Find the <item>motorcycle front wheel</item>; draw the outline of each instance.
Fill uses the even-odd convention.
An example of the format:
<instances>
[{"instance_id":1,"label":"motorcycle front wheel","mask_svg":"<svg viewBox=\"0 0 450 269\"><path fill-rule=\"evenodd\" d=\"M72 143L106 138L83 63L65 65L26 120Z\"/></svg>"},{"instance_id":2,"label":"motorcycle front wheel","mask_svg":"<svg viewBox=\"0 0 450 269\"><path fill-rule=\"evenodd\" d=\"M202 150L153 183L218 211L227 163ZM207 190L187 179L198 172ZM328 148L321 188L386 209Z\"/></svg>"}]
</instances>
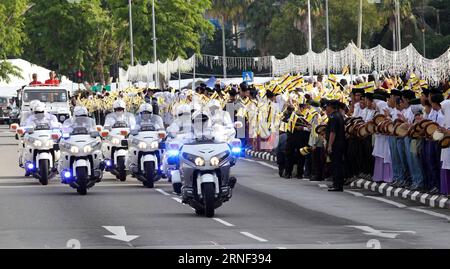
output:
<instances>
[{"instance_id":1,"label":"motorcycle front wheel","mask_svg":"<svg viewBox=\"0 0 450 269\"><path fill-rule=\"evenodd\" d=\"M215 206L214 208L215 193L215 184L213 183L205 183L203 184L202 185L202 193L203 197L204 207L205 216L211 219L214 215Z\"/></svg>"},{"instance_id":2,"label":"motorcycle front wheel","mask_svg":"<svg viewBox=\"0 0 450 269\"><path fill-rule=\"evenodd\" d=\"M43 186L48 185L49 171L49 161L44 159L40 160L39 161L39 181Z\"/></svg>"},{"instance_id":3,"label":"motorcycle front wheel","mask_svg":"<svg viewBox=\"0 0 450 269\"><path fill-rule=\"evenodd\" d=\"M155 163L153 162L145 162L143 167L146 181L143 182L143 185L148 188L154 188L154 183L155 167Z\"/></svg>"},{"instance_id":4,"label":"motorcycle front wheel","mask_svg":"<svg viewBox=\"0 0 450 269\"><path fill-rule=\"evenodd\" d=\"M81 195L86 195L87 193L87 187L86 187L88 176L88 172L87 167L77 167L76 170L77 179L79 187L77 188L77 192Z\"/></svg>"},{"instance_id":5,"label":"motorcycle front wheel","mask_svg":"<svg viewBox=\"0 0 450 269\"><path fill-rule=\"evenodd\" d=\"M121 157L117 157L117 166L116 164L118 175L116 176L121 182L126 181L126 177L125 162L125 157L123 156L119 156Z\"/></svg>"}]
</instances>

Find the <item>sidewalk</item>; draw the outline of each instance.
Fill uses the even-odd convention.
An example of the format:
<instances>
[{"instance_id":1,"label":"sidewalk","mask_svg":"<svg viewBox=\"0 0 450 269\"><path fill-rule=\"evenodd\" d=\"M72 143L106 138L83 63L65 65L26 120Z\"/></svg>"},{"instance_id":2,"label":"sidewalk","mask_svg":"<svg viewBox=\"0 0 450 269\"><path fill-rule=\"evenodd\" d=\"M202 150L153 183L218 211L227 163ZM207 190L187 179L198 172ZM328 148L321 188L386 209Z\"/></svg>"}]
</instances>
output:
<instances>
[{"instance_id":1,"label":"sidewalk","mask_svg":"<svg viewBox=\"0 0 450 269\"><path fill-rule=\"evenodd\" d=\"M450 209L450 200L447 196L443 195L433 195L416 191L411 191L405 188L396 188L391 186L387 183L380 183L361 179L353 182L349 185L353 188L358 188L380 193L387 197L397 197L421 203L430 207L437 208L441 208ZM276 156L271 154L267 152L259 152L251 150L246 150L246 155L268 161L272 162L276 162L277 160Z\"/></svg>"}]
</instances>

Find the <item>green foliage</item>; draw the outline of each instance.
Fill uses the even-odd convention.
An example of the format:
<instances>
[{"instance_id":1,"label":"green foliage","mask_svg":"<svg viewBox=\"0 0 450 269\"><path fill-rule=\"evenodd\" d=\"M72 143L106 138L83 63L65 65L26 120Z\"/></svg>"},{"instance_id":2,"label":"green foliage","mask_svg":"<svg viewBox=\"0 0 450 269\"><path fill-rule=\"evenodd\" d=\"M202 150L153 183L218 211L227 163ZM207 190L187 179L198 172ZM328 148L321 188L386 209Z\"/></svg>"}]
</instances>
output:
<instances>
[{"instance_id":1,"label":"green foliage","mask_svg":"<svg viewBox=\"0 0 450 269\"><path fill-rule=\"evenodd\" d=\"M24 19L23 15L28 8L26 0L2 0L0 3L0 72L0 80L10 81L10 75L21 77L18 68L3 60L10 56L14 57L19 55L22 51L22 44L26 37L23 31Z\"/></svg>"}]
</instances>

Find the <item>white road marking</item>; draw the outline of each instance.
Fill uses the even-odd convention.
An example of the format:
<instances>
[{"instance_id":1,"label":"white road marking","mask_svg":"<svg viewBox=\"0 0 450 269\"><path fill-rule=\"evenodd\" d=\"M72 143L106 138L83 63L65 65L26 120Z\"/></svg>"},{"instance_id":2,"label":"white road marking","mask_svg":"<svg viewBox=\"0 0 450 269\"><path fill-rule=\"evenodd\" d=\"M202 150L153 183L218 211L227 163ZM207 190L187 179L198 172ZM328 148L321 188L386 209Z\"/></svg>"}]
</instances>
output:
<instances>
[{"instance_id":1,"label":"white road marking","mask_svg":"<svg viewBox=\"0 0 450 269\"><path fill-rule=\"evenodd\" d=\"M277 247L277 249L288 249L285 247Z\"/></svg>"},{"instance_id":2,"label":"white road marking","mask_svg":"<svg viewBox=\"0 0 450 269\"><path fill-rule=\"evenodd\" d=\"M62 185L57 184L44 186L40 185L26 185L20 186L22 185L8 186L1 186L1 183L0 185L0 189L11 189L30 188L70 188L70 186L61 184ZM98 187L128 187L132 186L136 187L137 186L141 186L141 184L98 184L93 188Z\"/></svg>"},{"instance_id":3,"label":"white road marking","mask_svg":"<svg viewBox=\"0 0 450 269\"><path fill-rule=\"evenodd\" d=\"M247 159L240 159L238 160L248 161L246 162L251 162L255 163L256 161L255 160Z\"/></svg>"},{"instance_id":4,"label":"white road marking","mask_svg":"<svg viewBox=\"0 0 450 269\"><path fill-rule=\"evenodd\" d=\"M226 226L230 227L234 227L235 225L223 220L219 218L214 218L212 219L218 222L225 225Z\"/></svg>"},{"instance_id":5,"label":"white road marking","mask_svg":"<svg viewBox=\"0 0 450 269\"><path fill-rule=\"evenodd\" d=\"M442 214L432 211L424 209L416 208L407 208L410 210L419 212L436 217L442 218L448 220L446 221L450 221L450 217L444 214Z\"/></svg>"},{"instance_id":6,"label":"white road marking","mask_svg":"<svg viewBox=\"0 0 450 269\"><path fill-rule=\"evenodd\" d=\"M261 161L258 161L256 162L264 166L274 169L274 170L278 170L278 167L271 165Z\"/></svg>"},{"instance_id":7,"label":"white road marking","mask_svg":"<svg viewBox=\"0 0 450 269\"><path fill-rule=\"evenodd\" d=\"M271 165L266 163L262 161L257 161L246 159L241 159L248 162L258 163L262 165L273 169L278 170L278 167L276 166Z\"/></svg>"},{"instance_id":8,"label":"white road marking","mask_svg":"<svg viewBox=\"0 0 450 269\"><path fill-rule=\"evenodd\" d=\"M317 185L321 188L327 188L329 187L325 184L319 184Z\"/></svg>"},{"instance_id":9,"label":"white road marking","mask_svg":"<svg viewBox=\"0 0 450 269\"><path fill-rule=\"evenodd\" d=\"M104 237L105 237L121 241L127 242L127 243L139 237L140 236L134 235L127 235L126 231L125 226L101 226L110 232L114 234L115 235L104 235Z\"/></svg>"},{"instance_id":10,"label":"white road marking","mask_svg":"<svg viewBox=\"0 0 450 269\"><path fill-rule=\"evenodd\" d=\"M172 199L180 203L182 203L182 200L180 198L176 197L172 197Z\"/></svg>"},{"instance_id":11,"label":"white road marking","mask_svg":"<svg viewBox=\"0 0 450 269\"><path fill-rule=\"evenodd\" d=\"M349 193L357 197L364 197L364 194L357 192L352 191L344 190L344 192Z\"/></svg>"},{"instance_id":12,"label":"white road marking","mask_svg":"<svg viewBox=\"0 0 450 269\"><path fill-rule=\"evenodd\" d=\"M170 194L161 189L156 188L155 190L166 196L170 196Z\"/></svg>"},{"instance_id":13,"label":"white road marking","mask_svg":"<svg viewBox=\"0 0 450 269\"><path fill-rule=\"evenodd\" d=\"M386 238L394 239L402 233L415 234L417 233L413 231L393 231L377 230L369 226L347 226L345 227L349 227L357 229L364 231L365 236L366 235L375 236Z\"/></svg>"},{"instance_id":14,"label":"white road marking","mask_svg":"<svg viewBox=\"0 0 450 269\"><path fill-rule=\"evenodd\" d=\"M396 202L380 197L369 196L365 196L365 197L379 201L390 204L391 205L393 205L399 208L406 208L407 206L403 204Z\"/></svg>"},{"instance_id":15,"label":"white road marking","mask_svg":"<svg viewBox=\"0 0 450 269\"><path fill-rule=\"evenodd\" d=\"M267 242L269 241L265 239L252 234L248 232L239 232L242 234L248 237L256 240L260 242Z\"/></svg>"}]
</instances>

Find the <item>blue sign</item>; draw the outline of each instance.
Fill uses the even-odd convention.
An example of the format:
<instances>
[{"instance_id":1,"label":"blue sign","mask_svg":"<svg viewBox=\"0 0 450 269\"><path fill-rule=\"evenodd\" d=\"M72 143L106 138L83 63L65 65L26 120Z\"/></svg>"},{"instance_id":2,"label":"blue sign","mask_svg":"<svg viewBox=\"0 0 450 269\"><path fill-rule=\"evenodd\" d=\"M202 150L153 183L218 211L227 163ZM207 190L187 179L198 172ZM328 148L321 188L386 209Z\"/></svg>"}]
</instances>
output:
<instances>
[{"instance_id":1,"label":"blue sign","mask_svg":"<svg viewBox=\"0 0 450 269\"><path fill-rule=\"evenodd\" d=\"M248 72L243 72L243 82L253 82L254 80L254 73L250 71Z\"/></svg>"}]
</instances>

